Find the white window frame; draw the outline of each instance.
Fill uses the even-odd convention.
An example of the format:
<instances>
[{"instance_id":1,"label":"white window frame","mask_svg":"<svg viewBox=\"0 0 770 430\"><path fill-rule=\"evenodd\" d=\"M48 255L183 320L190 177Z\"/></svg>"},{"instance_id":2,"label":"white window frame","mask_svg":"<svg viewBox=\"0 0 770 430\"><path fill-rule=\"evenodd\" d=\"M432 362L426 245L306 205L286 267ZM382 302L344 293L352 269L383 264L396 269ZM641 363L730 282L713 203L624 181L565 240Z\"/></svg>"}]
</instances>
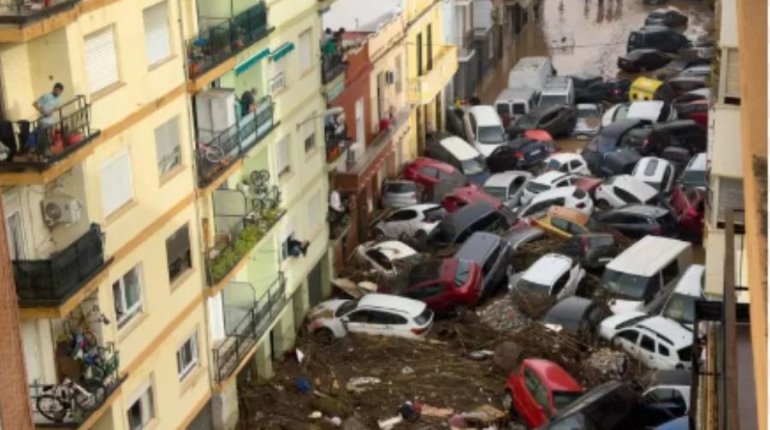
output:
<instances>
[{"instance_id":1,"label":"white window frame","mask_svg":"<svg viewBox=\"0 0 770 430\"><path fill-rule=\"evenodd\" d=\"M127 425L130 425L129 416L129 412L137 402L141 402L142 410L142 422L139 427L133 428L129 427L130 430L140 430L147 427L148 424L153 421L156 415L155 413L157 397L155 394L151 376L149 379L137 388L134 394L130 398L128 409L126 409L126 417ZM145 411L145 407L149 407L149 411Z\"/></svg>"},{"instance_id":2,"label":"white window frame","mask_svg":"<svg viewBox=\"0 0 770 430\"><path fill-rule=\"evenodd\" d=\"M722 50L722 63L720 73L720 98L722 102L727 98L741 99L740 86L740 62L739 64L740 53L737 48L729 47ZM730 85L731 78L735 79L735 85ZM734 74L729 73L731 70L735 70ZM734 91L730 91L731 87L735 87Z\"/></svg>"},{"instance_id":3,"label":"white window frame","mask_svg":"<svg viewBox=\"0 0 770 430\"><path fill-rule=\"evenodd\" d=\"M198 366L199 362L198 335L198 330L196 329L181 345L176 352L176 356L178 376L180 381L185 379L190 374L192 370ZM183 356L188 353L187 349L189 346L189 351L190 357L185 357ZM186 358L190 361L185 363L182 361Z\"/></svg>"},{"instance_id":4,"label":"white window frame","mask_svg":"<svg viewBox=\"0 0 770 430\"><path fill-rule=\"evenodd\" d=\"M179 117L178 115L158 126L154 131L156 158L156 164L159 172L159 176L163 177L182 164L181 144L179 122ZM167 148L162 148L162 146L168 146L168 141L176 144L167 152ZM171 164L168 163L170 158Z\"/></svg>"},{"instance_id":5,"label":"white window frame","mask_svg":"<svg viewBox=\"0 0 770 430\"><path fill-rule=\"evenodd\" d=\"M143 20L145 43L145 51L148 68L163 62L172 56L170 34L169 13L168 2L164 0L143 10ZM156 12L162 8L163 10L162 16L157 18L162 18L164 26L148 34L148 13Z\"/></svg>"},{"instance_id":6,"label":"white window frame","mask_svg":"<svg viewBox=\"0 0 770 430\"><path fill-rule=\"evenodd\" d=\"M278 177L289 174L291 171L292 160L291 159L291 136L286 134L278 143L276 147L275 160L276 158L276 172Z\"/></svg>"},{"instance_id":7,"label":"white window frame","mask_svg":"<svg viewBox=\"0 0 770 430\"><path fill-rule=\"evenodd\" d=\"M299 52L299 69L301 74L303 74L312 68L313 64L313 53L312 32L312 28L308 28L300 34L298 38Z\"/></svg>"},{"instance_id":8,"label":"white window frame","mask_svg":"<svg viewBox=\"0 0 770 430\"><path fill-rule=\"evenodd\" d=\"M108 217L133 200L134 196L133 171L132 167L131 152L126 148L114 156L108 159L102 163L100 170L101 203L104 217ZM120 184L127 186L127 190L123 190L126 194L125 198L112 202L116 195L115 190L105 189L105 177L111 177L108 175L120 174L123 170L115 168L115 164L125 160L128 164L128 172L126 176L122 178L125 181Z\"/></svg>"},{"instance_id":9,"label":"white window frame","mask_svg":"<svg viewBox=\"0 0 770 430\"><path fill-rule=\"evenodd\" d=\"M85 68L88 86L91 93L95 93L105 89L119 82L120 80L118 54L114 26L111 25L91 33L85 37L84 42L85 47L84 52L84 56ZM104 81L99 80L95 80L94 72L90 70L88 56L89 51L88 46L96 37L104 35L109 32L109 36L103 41L104 46L100 47L107 53L111 47L112 54L111 58L106 56L104 60L108 63L106 66L111 69Z\"/></svg>"},{"instance_id":10,"label":"white window frame","mask_svg":"<svg viewBox=\"0 0 770 430\"><path fill-rule=\"evenodd\" d=\"M113 296L115 295L115 289L116 285L120 295L120 299L122 306L122 317L118 316L118 304L117 297L113 297L116 314L116 321L118 329L125 327L127 323L134 319L134 317L142 313L144 308L143 297L143 274L141 264L137 264L113 283ZM131 272L135 272L138 289L138 300L128 308L126 296L127 286L125 279Z\"/></svg>"},{"instance_id":11,"label":"white window frame","mask_svg":"<svg viewBox=\"0 0 770 430\"><path fill-rule=\"evenodd\" d=\"M283 90L287 86L287 82L286 59L289 56L285 56L277 60L272 61L271 67L272 71L271 77L269 81L269 88L270 94L275 94Z\"/></svg>"}]
</instances>

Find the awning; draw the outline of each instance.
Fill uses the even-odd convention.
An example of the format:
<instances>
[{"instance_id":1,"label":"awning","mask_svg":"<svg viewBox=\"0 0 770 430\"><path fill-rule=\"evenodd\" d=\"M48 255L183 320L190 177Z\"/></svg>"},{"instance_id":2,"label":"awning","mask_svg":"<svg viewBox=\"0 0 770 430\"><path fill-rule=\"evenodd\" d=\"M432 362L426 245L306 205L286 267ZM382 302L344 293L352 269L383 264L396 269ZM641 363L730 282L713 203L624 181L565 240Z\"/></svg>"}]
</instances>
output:
<instances>
[{"instance_id":1,"label":"awning","mask_svg":"<svg viewBox=\"0 0 770 430\"><path fill-rule=\"evenodd\" d=\"M243 73L255 64L260 60L271 54L269 48L266 48L256 53L242 62L235 66L235 70L236 76Z\"/></svg>"},{"instance_id":2,"label":"awning","mask_svg":"<svg viewBox=\"0 0 770 430\"><path fill-rule=\"evenodd\" d=\"M294 43L288 42L273 51L271 55L271 61L277 61L286 55L294 49Z\"/></svg>"}]
</instances>

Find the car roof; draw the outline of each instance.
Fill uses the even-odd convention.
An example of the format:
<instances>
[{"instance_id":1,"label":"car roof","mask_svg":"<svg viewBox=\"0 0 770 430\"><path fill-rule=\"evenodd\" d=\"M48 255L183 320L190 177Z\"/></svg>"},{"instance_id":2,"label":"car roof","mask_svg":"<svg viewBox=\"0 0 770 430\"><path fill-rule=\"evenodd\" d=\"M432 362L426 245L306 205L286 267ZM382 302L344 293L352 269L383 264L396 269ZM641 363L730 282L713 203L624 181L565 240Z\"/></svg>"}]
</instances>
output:
<instances>
[{"instance_id":1,"label":"car roof","mask_svg":"<svg viewBox=\"0 0 770 430\"><path fill-rule=\"evenodd\" d=\"M523 226L513 228L504 233L501 237L513 246L518 246L523 241L545 237L545 232L541 229L525 223Z\"/></svg>"},{"instance_id":2,"label":"car roof","mask_svg":"<svg viewBox=\"0 0 770 430\"><path fill-rule=\"evenodd\" d=\"M386 256L390 260L395 260L409 257L418 253L412 248L401 241L393 240L391 241L386 241L375 244L368 249L376 249Z\"/></svg>"},{"instance_id":3,"label":"car roof","mask_svg":"<svg viewBox=\"0 0 770 430\"><path fill-rule=\"evenodd\" d=\"M418 167L429 166L435 167L441 170L447 171L451 171L455 169L449 164L438 160L427 157L418 157L413 160L411 164L412 164Z\"/></svg>"},{"instance_id":4,"label":"car roof","mask_svg":"<svg viewBox=\"0 0 770 430\"><path fill-rule=\"evenodd\" d=\"M557 279L572 267L573 261L567 256L555 253L549 253L542 256L529 267L523 275L523 279L542 285L551 285Z\"/></svg>"},{"instance_id":5,"label":"car roof","mask_svg":"<svg viewBox=\"0 0 770 430\"><path fill-rule=\"evenodd\" d=\"M582 392L583 390L579 383L564 369L556 363L548 360L536 358L524 359L522 363L531 369L545 384L547 388L553 391Z\"/></svg>"},{"instance_id":6,"label":"car roof","mask_svg":"<svg viewBox=\"0 0 770 430\"><path fill-rule=\"evenodd\" d=\"M678 254L691 247L689 242L663 237L647 235L632 245L608 263L606 267L611 270L617 270L641 276L651 276L659 270L661 261L667 261L675 258Z\"/></svg>"},{"instance_id":7,"label":"car roof","mask_svg":"<svg viewBox=\"0 0 770 430\"><path fill-rule=\"evenodd\" d=\"M411 317L415 317L420 315L425 310L426 306L424 302L389 294L371 293L363 296L359 301L359 308L363 306L371 308L389 309L404 313Z\"/></svg>"},{"instance_id":8,"label":"car roof","mask_svg":"<svg viewBox=\"0 0 770 430\"><path fill-rule=\"evenodd\" d=\"M640 125L643 121L639 119L627 118L621 120L615 121L605 127L602 128L599 134L605 137L614 137L616 138L627 132L629 130Z\"/></svg>"},{"instance_id":9,"label":"car roof","mask_svg":"<svg viewBox=\"0 0 770 430\"><path fill-rule=\"evenodd\" d=\"M536 91L534 89L527 87L518 87L514 88L507 88L502 90L499 94L496 99L496 103L501 102L509 102L521 98L528 98L532 96Z\"/></svg>"},{"instance_id":10,"label":"car roof","mask_svg":"<svg viewBox=\"0 0 770 430\"><path fill-rule=\"evenodd\" d=\"M464 140L456 136L449 136L440 140L439 143L445 149L450 152L456 157L461 160L465 160L479 157L481 155L479 151Z\"/></svg>"},{"instance_id":11,"label":"car roof","mask_svg":"<svg viewBox=\"0 0 770 430\"><path fill-rule=\"evenodd\" d=\"M693 264L687 268L682 276L677 283L674 289L674 292L685 295L696 297L702 296L704 287L702 283L705 270L705 265Z\"/></svg>"},{"instance_id":12,"label":"car roof","mask_svg":"<svg viewBox=\"0 0 770 430\"><path fill-rule=\"evenodd\" d=\"M536 195L532 200L528 206L535 203L539 203L544 201L562 197L570 197L577 190L577 186L569 186L567 187L559 187L544 191Z\"/></svg>"},{"instance_id":13,"label":"car roof","mask_svg":"<svg viewBox=\"0 0 770 430\"><path fill-rule=\"evenodd\" d=\"M401 207L403 208L396 209L394 212L408 209L417 211L418 212L422 212L426 210L438 208L442 205L438 204L432 203L419 203L421 204L417 204Z\"/></svg>"},{"instance_id":14,"label":"car roof","mask_svg":"<svg viewBox=\"0 0 770 430\"><path fill-rule=\"evenodd\" d=\"M460 208L456 211L447 215L444 219L444 223L453 224L460 227L464 227L469 223L473 222L482 217L497 210L493 205L485 201L480 200L468 204Z\"/></svg>"},{"instance_id":15,"label":"car roof","mask_svg":"<svg viewBox=\"0 0 770 430\"><path fill-rule=\"evenodd\" d=\"M476 122L478 126L487 125L494 125L501 124L500 118L496 110L493 106L489 105L478 105L470 107L470 112L474 115Z\"/></svg>"},{"instance_id":16,"label":"car roof","mask_svg":"<svg viewBox=\"0 0 770 430\"><path fill-rule=\"evenodd\" d=\"M627 213L651 217L659 217L669 212L669 210L665 208L657 206L644 204L631 204L620 207L614 210L614 212L621 213Z\"/></svg>"},{"instance_id":17,"label":"car roof","mask_svg":"<svg viewBox=\"0 0 770 430\"><path fill-rule=\"evenodd\" d=\"M555 171L548 171L532 179L532 181L538 183L543 184L550 185L554 182L563 178L564 177L568 176L568 174L563 172Z\"/></svg>"},{"instance_id":18,"label":"car roof","mask_svg":"<svg viewBox=\"0 0 770 430\"><path fill-rule=\"evenodd\" d=\"M648 120L654 122L658 119L660 112L663 108L665 103L663 101L655 100L650 100L648 101L641 101L631 102L629 106L627 116L631 118L638 118Z\"/></svg>"},{"instance_id":19,"label":"car roof","mask_svg":"<svg viewBox=\"0 0 770 430\"><path fill-rule=\"evenodd\" d=\"M569 296L559 301L550 308L542 319L543 322L556 321L562 321L566 319L574 320L575 325L577 325L587 311L593 304L592 300L576 296Z\"/></svg>"},{"instance_id":20,"label":"car roof","mask_svg":"<svg viewBox=\"0 0 770 430\"><path fill-rule=\"evenodd\" d=\"M646 33L665 32L669 32L674 31L669 28L665 26L661 25L646 25L632 32Z\"/></svg>"},{"instance_id":21,"label":"car roof","mask_svg":"<svg viewBox=\"0 0 770 430\"><path fill-rule=\"evenodd\" d=\"M556 92L560 92L564 91L568 89L571 83L571 78L564 76L551 76L546 79L544 86L541 93Z\"/></svg>"},{"instance_id":22,"label":"car roof","mask_svg":"<svg viewBox=\"0 0 770 430\"><path fill-rule=\"evenodd\" d=\"M629 190L640 197L642 201L646 201L658 194L657 190L640 179L630 175L626 174L614 176L612 181L611 186L619 186L624 189Z\"/></svg>"},{"instance_id":23,"label":"car roof","mask_svg":"<svg viewBox=\"0 0 770 430\"><path fill-rule=\"evenodd\" d=\"M673 164L668 160L658 157L644 157L639 160L634 168L633 175L631 175L638 178L640 177L658 179L662 178L663 175L667 168L673 169ZM646 174L647 166L652 163L656 163L654 172L650 175Z\"/></svg>"},{"instance_id":24,"label":"car roof","mask_svg":"<svg viewBox=\"0 0 770 430\"><path fill-rule=\"evenodd\" d=\"M484 186L503 186L507 187L515 178L522 176L532 177L532 173L525 171L505 171L507 172L498 173L491 175L485 182Z\"/></svg>"},{"instance_id":25,"label":"car roof","mask_svg":"<svg viewBox=\"0 0 770 430\"><path fill-rule=\"evenodd\" d=\"M693 338L693 332L679 323L671 319L661 316L654 316L643 320L636 324L636 326L648 329L670 340L677 349L692 344Z\"/></svg>"},{"instance_id":26,"label":"car roof","mask_svg":"<svg viewBox=\"0 0 770 430\"><path fill-rule=\"evenodd\" d=\"M581 225L586 225L589 220L589 216L582 212L576 209L560 206L551 206L548 211L546 217L550 219L556 217L565 219L572 222L575 222Z\"/></svg>"},{"instance_id":27,"label":"car roof","mask_svg":"<svg viewBox=\"0 0 770 430\"><path fill-rule=\"evenodd\" d=\"M455 258L479 262L480 260L485 259L492 249L498 246L502 239L498 235L486 232L474 232L462 245L458 251L454 255Z\"/></svg>"}]
</instances>

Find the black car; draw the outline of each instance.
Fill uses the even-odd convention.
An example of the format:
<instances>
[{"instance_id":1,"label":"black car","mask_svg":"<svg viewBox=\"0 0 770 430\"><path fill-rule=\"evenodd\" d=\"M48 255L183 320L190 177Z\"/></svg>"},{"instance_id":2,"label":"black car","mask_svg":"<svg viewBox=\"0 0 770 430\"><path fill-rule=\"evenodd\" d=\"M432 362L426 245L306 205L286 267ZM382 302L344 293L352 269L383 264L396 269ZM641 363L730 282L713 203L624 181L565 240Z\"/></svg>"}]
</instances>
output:
<instances>
[{"instance_id":1,"label":"black car","mask_svg":"<svg viewBox=\"0 0 770 430\"><path fill-rule=\"evenodd\" d=\"M618 68L626 72L633 73L638 73L658 69L669 63L673 59L669 55L657 49L644 48L630 51L626 55L618 57L617 64Z\"/></svg>"},{"instance_id":2,"label":"black car","mask_svg":"<svg viewBox=\"0 0 770 430\"><path fill-rule=\"evenodd\" d=\"M668 79L656 90L654 98L660 100L671 101L683 94L698 89L707 88L709 84L709 77L695 75L697 76L679 76Z\"/></svg>"},{"instance_id":3,"label":"black car","mask_svg":"<svg viewBox=\"0 0 770 430\"><path fill-rule=\"evenodd\" d=\"M630 33L627 42L626 51L631 52L635 50L647 48L654 49L669 53L676 53L682 49L691 47L692 43L689 39L680 33L672 29L662 25L650 25L641 28Z\"/></svg>"},{"instance_id":4,"label":"black car","mask_svg":"<svg viewBox=\"0 0 770 430\"><path fill-rule=\"evenodd\" d=\"M603 102L618 103L628 100L628 93L631 85L631 81L627 79L621 79L613 81L594 83L582 88L575 87L575 97L576 103L599 103Z\"/></svg>"},{"instance_id":5,"label":"black car","mask_svg":"<svg viewBox=\"0 0 770 430\"><path fill-rule=\"evenodd\" d=\"M583 89L595 84L605 82L602 76L597 74L593 74L586 72L575 74L569 76L570 79L572 79L574 89L577 91L579 89Z\"/></svg>"},{"instance_id":6,"label":"black car","mask_svg":"<svg viewBox=\"0 0 770 430\"><path fill-rule=\"evenodd\" d=\"M541 318L540 322L545 325L555 328L561 328L560 332L566 332L578 336L579 338L587 340L593 338L597 333L598 327L601 321L612 314L610 309L604 301L594 301L582 297L572 296L563 299L558 302Z\"/></svg>"},{"instance_id":7,"label":"black car","mask_svg":"<svg viewBox=\"0 0 770 430\"><path fill-rule=\"evenodd\" d=\"M710 97L711 93L709 88L702 88L686 92L680 95L673 100L673 102L677 107L678 111L680 107L695 101L707 101Z\"/></svg>"},{"instance_id":8,"label":"black car","mask_svg":"<svg viewBox=\"0 0 770 430\"><path fill-rule=\"evenodd\" d=\"M645 121L637 119L625 119L616 121L601 129L599 133L587 144L581 153L591 171L596 175L600 175L602 162L605 154L616 150L624 136L632 130L640 127L646 124Z\"/></svg>"},{"instance_id":9,"label":"black car","mask_svg":"<svg viewBox=\"0 0 770 430\"><path fill-rule=\"evenodd\" d=\"M572 236L559 252L578 260L581 266L590 269L597 269L603 267L613 258L619 254L619 248L615 238L612 234L604 233L586 233Z\"/></svg>"},{"instance_id":10,"label":"black car","mask_svg":"<svg viewBox=\"0 0 770 430\"><path fill-rule=\"evenodd\" d=\"M501 286L506 285L508 276L512 270L511 265L513 250L511 246L505 241L501 239L499 235L486 232L475 232L466 240L454 256L456 258L475 262L481 267L483 275L482 292L481 297L487 297L497 292Z\"/></svg>"},{"instance_id":11,"label":"black car","mask_svg":"<svg viewBox=\"0 0 770 430\"><path fill-rule=\"evenodd\" d=\"M486 163L491 173L496 173L511 170L519 170L526 169L539 164L547 158L551 154L543 141L532 140L522 136L514 139L505 144L501 145L494 149L486 159Z\"/></svg>"},{"instance_id":12,"label":"black car","mask_svg":"<svg viewBox=\"0 0 770 430\"><path fill-rule=\"evenodd\" d=\"M685 26L688 22L688 17L676 9L656 9L647 15L645 19L645 26L652 26L661 25L669 27L674 27Z\"/></svg>"},{"instance_id":13,"label":"black car","mask_svg":"<svg viewBox=\"0 0 770 430\"><path fill-rule=\"evenodd\" d=\"M623 147L605 154L600 166L598 174L603 177L609 177L617 175L632 174L634 168L638 162L642 157L635 150Z\"/></svg>"},{"instance_id":14,"label":"black car","mask_svg":"<svg viewBox=\"0 0 770 430\"><path fill-rule=\"evenodd\" d=\"M707 143L707 130L695 121L690 119L684 119L661 123L653 124L641 150L643 154L661 155L665 148L673 146L687 149L691 155L706 151Z\"/></svg>"},{"instance_id":15,"label":"black car","mask_svg":"<svg viewBox=\"0 0 770 430\"><path fill-rule=\"evenodd\" d=\"M441 248L463 243L472 234L478 231L495 232L507 230L515 221L515 217L511 211L504 206L497 208L486 202L475 202L462 207L455 212L445 216L439 225L431 233L427 240L427 247L432 248Z\"/></svg>"},{"instance_id":16,"label":"black car","mask_svg":"<svg viewBox=\"0 0 770 430\"><path fill-rule=\"evenodd\" d=\"M609 227L614 228L630 238L640 238L649 234L655 235L674 236L677 229L677 220L672 210L657 206L638 204L631 204L615 209L596 213L591 221L592 230Z\"/></svg>"},{"instance_id":17,"label":"black car","mask_svg":"<svg viewBox=\"0 0 770 430\"><path fill-rule=\"evenodd\" d=\"M508 131L510 136L520 136L525 130L540 129L547 131L553 138L569 135L574 127L577 120L577 111L575 107L571 105L559 104L535 108L518 119Z\"/></svg>"}]
</instances>

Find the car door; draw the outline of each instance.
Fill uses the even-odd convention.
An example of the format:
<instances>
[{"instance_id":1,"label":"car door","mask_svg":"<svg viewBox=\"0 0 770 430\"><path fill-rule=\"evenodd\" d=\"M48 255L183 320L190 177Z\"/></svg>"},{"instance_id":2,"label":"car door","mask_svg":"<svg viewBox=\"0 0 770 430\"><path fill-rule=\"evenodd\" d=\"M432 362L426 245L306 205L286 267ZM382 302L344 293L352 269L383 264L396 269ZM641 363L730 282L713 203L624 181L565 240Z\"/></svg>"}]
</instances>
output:
<instances>
[{"instance_id":1,"label":"car door","mask_svg":"<svg viewBox=\"0 0 770 430\"><path fill-rule=\"evenodd\" d=\"M636 356L645 366L652 368L660 368L660 360L657 359L656 342L653 337L645 333L641 333L638 346L638 350Z\"/></svg>"},{"instance_id":2,"label":"car door","mask_svg":"<svg viewBox=\"0 0 770 430\"><path fill-rule=\"evenodd\" d=\"M366 309L359 309L361 310L356 310L343 317L342 321L344 326L347 331L353 333L374 334L378 334L378 326L373 323L374 317L373 311Z\"/></svg>"},{"instance_id":3,"label":"car door","mask_svg":"<svg viewBox=\"0 0 770 430\"><path fill-rule=\"evenodd\" d=\"M640 334L638 330L633 328L629 328L618 332L613 339L613 342L617 344L627 351L630 354L635 356L637 353L639 348L637 344Z\"/></svg>"},{"instance_id":4,"label":"car door","mask_svg":"<svg viewBox=\"0 0 770 430\"><path fill-rule=\"evenodd\" d=\"M573 265L568 273L569 275L569 279L565 288L565 292L564 297L568 296L575 295L577 291L580 282L584 276L585 273L578 263L573 263Z\"/></svg>"},{"instance_id":5,"label":"car door","mask_svg":"<svg viewBox=\"0 0 770 430\"><path fill-rule=\"evenodd\" d=\"M393 238L397 238L406 233L411 233L418 218L418 212L412 209L402 209L396 211L387 217L383 229L386 236Z\"/></svg>"},{"instance_id":6,"label":"car door","mask_svg":"<svg viewBox=\"0 0 770 430\"><path fill-rule=\"evenodd\" d=\"M514 178L514 179L510 184L508 190L508 200L514 201L512 202L518 205L522 188L526 181L526 176L522 175Z\"/></svg>"}]
</instances>

